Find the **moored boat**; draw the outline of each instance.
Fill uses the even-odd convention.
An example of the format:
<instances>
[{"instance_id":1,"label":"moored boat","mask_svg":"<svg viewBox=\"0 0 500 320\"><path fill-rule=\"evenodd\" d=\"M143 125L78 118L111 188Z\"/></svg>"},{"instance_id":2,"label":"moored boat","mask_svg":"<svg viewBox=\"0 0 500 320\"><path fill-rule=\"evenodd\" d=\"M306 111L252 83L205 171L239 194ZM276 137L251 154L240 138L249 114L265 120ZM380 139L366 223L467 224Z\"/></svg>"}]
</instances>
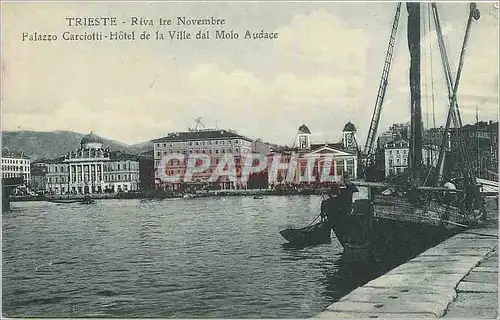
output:
<instances>
[{"instance_id":1,"label":"moored boat","mask_svg":"<svg viewBox=\"0 0 500 320\"><path fill-rule=\"evenodd\" d=\"M446 75L450 100L447 120L436 168L426 167L422 160L421 73L420 56L421 46L420 23L421 15L420 11L421 3L406 3L408 15L408 44L410 55L410 106L411 110L410 125L410 137L408 161L408 169L400 175L400 183L385 184L367 183L369 198L356 201L352 212L346 212L339 218L332 222L332 227L345 251L361 251L394 253L404 251L418 251L422 248L435 244L455 233L465 229L478 222L484 212L484 202L481 197L474 174L469 165L465 165L463 172L447 172L448 176L461 176L464 182L457 188L452 183L450 187L438 187L444 184L443 175L445 168L446 147L449 143L448 134L451 122L457 127L462 126L457 101L457 90L460 77L460 71L454 84L450 73L443 40L436 3L428 4L429 16L433 16ZM372 155L372 150L388 80L401 6L398 2L376 103L365 148L365 155L368 162ZM459 64L459 71L462 67L472 21L479 19L479 12L475 4L471 4L467 28ZM467 155L467 148L465 142L459 146L462 154Z\"/></svg>"},{"instance_id":2,"label":"moored boat","mask_svg":"<svg viewBox=\"0 0 500 320\"><path fill-rule=\"evenodd\" d=\"M325 221L321 221L319 222L300 229L290 228L280 231L280 234L288 241L290 245L299 246L305 246L322 244L331 242L331 226Z\"/></svg>"}]
</instances>

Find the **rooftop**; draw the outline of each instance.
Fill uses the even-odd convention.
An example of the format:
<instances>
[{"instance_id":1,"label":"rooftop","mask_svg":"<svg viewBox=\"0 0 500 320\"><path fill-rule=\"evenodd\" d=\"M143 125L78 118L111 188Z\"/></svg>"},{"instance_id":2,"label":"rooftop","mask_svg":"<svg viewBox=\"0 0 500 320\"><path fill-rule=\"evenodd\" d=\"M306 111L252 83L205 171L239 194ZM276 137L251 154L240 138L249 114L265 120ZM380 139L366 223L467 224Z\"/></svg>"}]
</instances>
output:
<instances>
[{"instance_id":1,"label":"rooftop","mask_svg":"<svg viewBox=\"0 0 500 320\"><path fill-rule=\"evenodd\" d=\"M300 126L298 130L298 133L309 134L311 134L311 132L309 128L304 124Z\"/></svg>"},{"instance_id":2,"label":"rooftop","mask_svg":"<svg viewBox=\"0 0 500 320\"><path fill-rule=\"evenodd\" d=\"M96 135L91 131L90 133L82 138L80 143L82 144L93 143L103 143L102 139L98 136Z\"/></svg>"},{"instance_id":3,"label":"rooftop","mask_svg":"<svg viewBox=\"0 0 500 320\"><path fill-rule=\"evenodd\" d=\"M357 131L354 125L350 122L348 122L344 127L343 132L355 132Z\"/></svg>"},{"instance_id":4,"label":"rooftop","mask_svg":"<svg viewBox=\"0 0 500 320\"><path fill-rule=\"evenodd\" d=\"M11 150L6 147L3 149L1 154L2 158L7 158L26 159L30 159L30 157L26 156L23 151L13 150Z\"/></svg>"},{"instance_id":5,"label":"rooftop","mask_svg":"<svg viewBox=\"0 0 500 320\"><path fill-rule=\"evenodd\" d=\"M171 142L191 140L206 140L229 139L241 139L252 142L253 140L249 138L240 135L233 131L229 130L194 130L192 131L171 133L164 137L152 140L153 143L164 142Z\"/></svg>"}]
</instances>

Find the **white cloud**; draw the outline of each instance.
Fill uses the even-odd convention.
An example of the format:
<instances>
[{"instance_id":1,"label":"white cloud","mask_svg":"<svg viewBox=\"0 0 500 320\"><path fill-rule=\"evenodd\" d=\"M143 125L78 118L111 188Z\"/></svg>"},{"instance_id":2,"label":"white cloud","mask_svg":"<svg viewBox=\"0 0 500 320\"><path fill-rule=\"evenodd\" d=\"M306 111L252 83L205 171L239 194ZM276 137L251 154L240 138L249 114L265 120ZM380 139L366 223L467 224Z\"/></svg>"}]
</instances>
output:
<instances>
[{"instance_id":1,"label":"white cloud","mask_svg":"<svg viewBox=\"0 0 500 320\"><path fill-rule=\"evenodd\" d=\"M98 134L127 142L139 142L186 128L196 117L201 116L207 126L214 126L216 120L221 127L234 128L243 134L283 143L292 143L298 126L305 122L321 141L336 140L346 121L354 122L362 136L368 129L385 52L386 40L376 44L370 36L373 30L362 30L346 24L341 17L323 9L295 15L287 26L279 28L280 38L274 43L260 44L260 57L265 56L266 72L232 63L216 63L200 54L196 61L188 64L179 63L176 55L168 50L138 44L100 45L62 43L46 45L25 45L11 37L5 44L5 56L3 122L4 129L71 130L86 132L93 130ZM460 100L465 106L473 103L472 96L490 97L482 106L489 115L497 111L498 99L495 88L498 84L498 62L498 31L496 27L482 28L474 31L460 89ZM381 126L395 122L405 122L408 118L408 61L404 27L398 35L399 39ZM248 56L230 59L252 59L252 46L248 41L235 42L233 46L244 46ZM447 33L461 42L460 28L448 28ZM441 94L438 103L442 107L446 101L446 95ZM439 60L434 73L442 73ZM435 90L442 91L445 82L440 83Z\"/></svg>"}]
</instances>

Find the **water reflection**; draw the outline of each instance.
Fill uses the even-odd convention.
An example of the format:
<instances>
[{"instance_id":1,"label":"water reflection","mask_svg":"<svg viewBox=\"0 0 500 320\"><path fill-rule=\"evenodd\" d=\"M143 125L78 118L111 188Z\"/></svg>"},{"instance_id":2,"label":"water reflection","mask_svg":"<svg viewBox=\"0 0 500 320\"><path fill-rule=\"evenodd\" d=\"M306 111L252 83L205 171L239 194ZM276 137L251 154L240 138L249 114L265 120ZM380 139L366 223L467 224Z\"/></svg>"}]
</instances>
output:
<instances>
[{"instance_id":1,"label":"water reflection","mask_svg":"<svg viewBox=\"0 0 500 320\"><path fill-rule=\"evenodd\" d=\"M251 318L311 318L353 288L368 280L380 271L375 264L353 264L345 259L340 245L332 234L332 243L313 247L297 248L287 246L279 233L286 225L301 226L309 224L317 214L321 197L268 197L258 200L243 197L167 200L114 200L98 201L92 206L70 205L57 205L45 203L14 203L11 213L3 215L3 313L10 317L79 317L102 316L108 317ZM35 268L43 265L49 270L50 261L50 272L35 272Z\"/></svg>"}]
</instances>

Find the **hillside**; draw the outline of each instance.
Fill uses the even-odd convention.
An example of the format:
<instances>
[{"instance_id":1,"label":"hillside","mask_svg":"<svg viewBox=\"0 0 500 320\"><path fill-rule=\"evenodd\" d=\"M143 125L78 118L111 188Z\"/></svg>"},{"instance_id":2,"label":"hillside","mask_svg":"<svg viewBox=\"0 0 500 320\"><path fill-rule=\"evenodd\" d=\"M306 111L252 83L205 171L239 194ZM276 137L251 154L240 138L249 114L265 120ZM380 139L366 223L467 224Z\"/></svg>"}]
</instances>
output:
<instances>
[{"instance_id":1,"label":"hillside","mask_svg":"<svg viewBox=\"0 0 500 320\"><path fill-rule=\"evenodd\" d=\"M30 156L33 160L45 158L54 158L65 154L69 151L74 150L80 147L80 141L85 134L66 131L40 132L36 131L2 131L2 149L6 147L10 150L23 151L25 155ZM124 143L100 137L103 139L103 146L110 149L112 151L119 150L124 152L136 154L142 152L152 149L151 143L146 142L130 146Z\"/></svg>"}]
</instances>

